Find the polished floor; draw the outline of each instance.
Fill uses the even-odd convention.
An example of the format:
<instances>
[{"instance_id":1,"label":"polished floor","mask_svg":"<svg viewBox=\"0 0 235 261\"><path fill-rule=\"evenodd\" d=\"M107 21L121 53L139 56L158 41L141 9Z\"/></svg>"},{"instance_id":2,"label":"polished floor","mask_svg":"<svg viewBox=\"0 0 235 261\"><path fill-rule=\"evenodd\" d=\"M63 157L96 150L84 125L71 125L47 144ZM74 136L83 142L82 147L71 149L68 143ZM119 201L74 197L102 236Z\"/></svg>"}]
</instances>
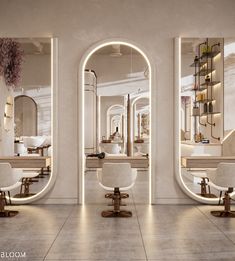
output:
<instances>
[{"instance_id":1,"label":"polished floor","mask_svg":"<svg viewBox=\"0 0 235 261\"><path fill-rule=\"evenodd\" d=\"M18 260L37 261L48 260L113 261L126 261L167 260L172 261L177 260L181 261L200 260L235 260L235 219L224 219L216 218L210 215L210 210L223 208L220 206L192 205L159 205L151 206L145 203L147 195L144 189L138 187L142 184L147 187L146 175L142 172L137 183L137 187L130 192L127 209L133 210L133 218L104 219L99 215L102 210L110 208L103 198L102 190L96 194L90 194L92 188L96 188L95 176L91 173L86 173L87 201L86 206L70 205L48 205L14 206L10 207L20 211L19 215L13 218L5 219L0 219L0 260ZM7 255L16 255L25 252L25 257L13 258L8 258Z\"/></svg>"}]
</instances>

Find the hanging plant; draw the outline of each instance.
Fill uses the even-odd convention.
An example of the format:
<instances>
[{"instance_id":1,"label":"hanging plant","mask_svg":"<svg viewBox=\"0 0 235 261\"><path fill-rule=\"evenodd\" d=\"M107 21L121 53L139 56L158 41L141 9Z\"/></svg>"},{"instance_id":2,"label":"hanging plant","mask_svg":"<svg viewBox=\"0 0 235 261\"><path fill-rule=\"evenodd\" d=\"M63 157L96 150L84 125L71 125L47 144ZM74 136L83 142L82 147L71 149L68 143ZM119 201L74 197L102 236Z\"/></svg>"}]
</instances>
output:
<instances>
[{"instance_id":1,"label":"hanging plant","mask_svg":"<svg viewBox=\"0 0 235 261\"><path fill-rule=\"evenodd\" d=\"M5 80L7 86L11 86L14 87L20 84L22 68L23 58L23 51L21 47L20 43L17 42L9 38L0 38L0 76L3 76Z\"/></svg>"}]
</instances>

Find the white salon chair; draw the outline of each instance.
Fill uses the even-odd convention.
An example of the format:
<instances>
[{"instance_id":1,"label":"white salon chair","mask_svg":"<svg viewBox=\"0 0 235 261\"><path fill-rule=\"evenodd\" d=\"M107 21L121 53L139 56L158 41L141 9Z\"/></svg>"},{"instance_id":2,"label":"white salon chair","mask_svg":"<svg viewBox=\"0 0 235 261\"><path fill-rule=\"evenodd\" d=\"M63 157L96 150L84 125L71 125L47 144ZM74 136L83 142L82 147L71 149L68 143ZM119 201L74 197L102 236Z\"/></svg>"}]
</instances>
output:
<instances>
[{"instance_id":1,"label":"white salon chair","mask_svg":"<svg viewBox=\"0 0 235 261\"><path fill-rule=\"evenodd\" d=\"M35 152L39 153L39 149L41 148L41 149L41 153L39 154L42 154L42 149L44 149L40 147L44 146L43 145L47 138L46 136L34 136L26 137L27 136L23 137L23 142L25 147L27 148L29 154L30 153Z\"/></svg>"},{"instance_id":2,"label":"white salon chair","mask_svg":"<svg viewBox=\"0 0 235 261\"><path fill-rule=\"evenodd\" d=\"M121 191L125 191L130 189L134 185L137 175L137 169L131 169L130 163L104 163L102 170L97 170L97 175L99 183L104 189L110 191L114 192L111 194L107 194L109 199L110 197L113 201L114 210L103 211L102 214L103 217L132 217L132 212L130 211L120 210L120 207L122 198L126 198L130 196L125 193L121 193Z\"/></svg>"},{"instance_id":3,"label":"white salon chair","mask_svg":"<svg viewBox=\"0 0 235 261\"><path fill-rule=\"evenodd\" d=\"M8 163L0 163L0 217L10 217L14 216L18 214L18 211L7 210L6 211L5 206L7 203L6 197L6 193L8 193L9 201L11 205L10 195L10 191L15 189L21 186L21 184L20 180L22 177L22 170L14 169L12 169L11 165Z\"/></svg>"},{"instance_id":4,"label":"white salon chair","mask_svg":"<svg viewBox=\"0 0 235 261\"><path fill-rule=\"evenodd\" d=\"M216 188L220 191L225 191L225 194L223 198L224 206L224 210L222 211L211 211L211 215L218 217L235 217L235 211L231 211L230 209L231 205L231 199L235 194L234 190L235 186L235 163L219 163L217 169L212 170L214 169L207 170L207 175L210 181L210 185L214 184L214 188Z\"/></svg>"}]
</instances>

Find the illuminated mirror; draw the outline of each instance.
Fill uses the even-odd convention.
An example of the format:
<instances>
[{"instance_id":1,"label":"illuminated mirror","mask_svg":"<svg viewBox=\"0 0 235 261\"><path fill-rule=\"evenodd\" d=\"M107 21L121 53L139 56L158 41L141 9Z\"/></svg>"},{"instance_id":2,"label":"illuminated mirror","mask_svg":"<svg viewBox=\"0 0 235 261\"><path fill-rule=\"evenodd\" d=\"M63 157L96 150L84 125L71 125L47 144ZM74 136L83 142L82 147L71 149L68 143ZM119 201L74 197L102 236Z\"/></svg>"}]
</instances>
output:
<instances>
[{"instance_id":1,"label":"illuminated mirror","mask_svg":"<svg viewBox=\"0 0 235 261\"><path fill-rule=\"evenodd\" d=\"M211 38L180 38L176 44L176 55L178 53L178 65L176 64L179 80L176 86L176 103L178 108L179 122L177 133L179 141L177 145L179 149L179 175L178 180L181 186L188 195L195 199L205 203L218 203L220 192L210 181L208 174L207 169L215 169L220 162L233 162L235 154L235 122L234 113L235 89L234 83L235 63L235 39Z\"/></svg>"},{"instance_id":2,"label":"illuminated mirror","mask_svg":"<svg viewBox=\"0 0 235 261\"><path fill-rule=\"evenodd\" d=\"M35 198L37 194L44 190L51 178L52 132L51 125L52 127L52 77L51 73L52 69L51 65L52 55L52 46L50 38L15 38L13 39L1 38L4 43L9 46L9 42L12 41L19 47L18 52L19 56L17 61L22 60L21 68L14 71L10 71L9 74L1 77L1 104L5 99L5 113L1 112L4 120L4 130L1 130L0 155L1 162L9 162L13 168L22 169L22 174L20 178L22 186L11 191L11 197L14 202L26 202L25 199ZM9 79L14 83L9 85ZM17 79L17 84L12 80ZM3 110L1 105L1 111Z\"/></svg>"},{"instance_id":3,"label":"illuminated mirror","mask_svg":"<svg viewBox=\"0 0 235 261\"><path fill-rule=\"evenodd\" d=\"M149 173L147 164L143 169L141 166L141 158L148 159L149 151L150 127L150 107L149 98L150 94L149 81L149 69L146 60L141 53L134 48L128 45L117 43L119 44L109 44L95 51L88 60L85 67L84 78L85 82L84 89L84 122L85 126L84 133L84 149L85 155L89 157L86 159L85 182L85 202L104 201L104 193L98 183L94 170L103 166L97 166L91 164L95 161L89 158L94 154L104 152L106 160L111 159L125 159L134 158L137 163L140 159L140 165L137 184L142 184L144 192L140 200L148 202L149 198ZM134 195L138 198L140 195Z\"/></svg>"}]
</instances>

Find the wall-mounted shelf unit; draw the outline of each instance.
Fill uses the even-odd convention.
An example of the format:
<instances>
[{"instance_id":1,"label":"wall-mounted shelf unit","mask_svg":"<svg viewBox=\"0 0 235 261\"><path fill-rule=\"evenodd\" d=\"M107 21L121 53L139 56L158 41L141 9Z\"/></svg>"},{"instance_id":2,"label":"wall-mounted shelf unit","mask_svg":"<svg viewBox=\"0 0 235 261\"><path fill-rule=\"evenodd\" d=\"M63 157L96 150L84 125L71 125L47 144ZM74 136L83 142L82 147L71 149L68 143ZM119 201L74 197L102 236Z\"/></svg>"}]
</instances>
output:
<instances>
[{"instance_id":1,"label":"wall-mounted shelf unit","mask_svg":"<svg viewBox=\"0 0 235 261\"><path fill-rule=\"evenodd\" d=\"M205 76L210 74L214 72L216 70L212 69L202 68L202 69L194 74L194 76Z\"/></svg>"},{"instance_id":2,"label":"wall-mounted shelf unit","mask_svg":"<svg viewBox=\"0 0 235 261\"><path fill-rule=\"evenodd\" d=\"M212 82L205 82L200 85L202 86L214 86L222 82L218 81L214 81ZM205 89L208 87L203 88Z\"/></svg>"},{"instance_id":3,"label":"wall-mounted shelf unit","mask_svg":"<svg viewBox=\"0 0 235 261\"><path fill-rule=\"evenodd\" d=\"M210 115L221 114L221 112L209 112L207 113L202 113L201 116L206 116Z\"/></svg>"},{"instance_id":4,"label":"wall-mounted shelf unit","mask_svg":"<svg viewBox=\"0 0 235 261\"><path fill-rule=\"evenodd\" d=\"M215 66L214 62L214 58L220 53L220 42L218 42L214 39L209 43L208 39L202 43L197 46L198 50L193 63L189 66L194 68L194 87L190 90L194 92L193 108L196 113L192 113L192 117L194 117L194 140L198 142L198 136L202 137L205 136L211 140L220 140L220 136L215 136L214 133L215 128L220 128L222 124L218 123L218 119L215 120L213 116L221 114L220 109L220 102L217 97L218 93L215 95L213 90L216 85L221 84L220 78L218 78L217 67L218 65Z\"/></svg>"}]
</instances>

